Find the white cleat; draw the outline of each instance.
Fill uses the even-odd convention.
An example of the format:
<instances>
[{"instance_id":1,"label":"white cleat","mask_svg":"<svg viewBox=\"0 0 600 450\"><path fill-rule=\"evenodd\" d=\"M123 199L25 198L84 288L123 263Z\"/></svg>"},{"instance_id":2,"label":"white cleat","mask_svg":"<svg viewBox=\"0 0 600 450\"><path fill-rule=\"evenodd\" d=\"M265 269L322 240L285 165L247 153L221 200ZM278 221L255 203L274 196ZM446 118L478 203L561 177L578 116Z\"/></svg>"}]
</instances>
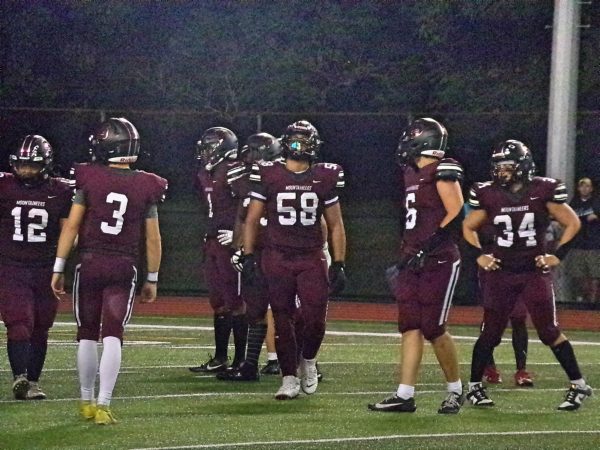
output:
<instances>
[{"instance_id":1,"label":"white cleat","mask_svg":"<svg viewBox=\"0 0 600 450\"><path fill-rule=\"evenodd\" d=\"M298 378L292 375L282 377L282 384L274 397L278 400L288 400L296 398L300 392L300 384Z\"/></svg>"},{"instance_id":2,"label":"white cleat","mask_svg":"<svg viewBox=\"0 0 600 450\"><path fill-rule=\"evenodd\" d=\"M300 363L299 367L300 375L300 385L303 392L309 395L315 393L317 389L318 385L318 373L315 360L308 361L303 358Z\"/></svg>"}]
</instances>

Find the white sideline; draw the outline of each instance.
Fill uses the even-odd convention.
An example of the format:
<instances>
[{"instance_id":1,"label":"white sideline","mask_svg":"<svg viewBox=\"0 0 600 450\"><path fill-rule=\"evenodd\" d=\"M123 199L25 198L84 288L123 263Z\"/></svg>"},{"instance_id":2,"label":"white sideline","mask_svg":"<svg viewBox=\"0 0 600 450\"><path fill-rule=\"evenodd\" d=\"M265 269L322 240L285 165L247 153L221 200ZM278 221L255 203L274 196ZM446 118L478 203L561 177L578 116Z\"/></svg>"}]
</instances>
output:
<instances>
[{"instance_id":1,"label":"white sideline","mask_svg":"<svg viewBox=\"0 0 600 450\"><path fill-rule=\"evenodd\" d=\"M129 329L146 329L169 330L213 331L213 327L197 326L160 325L146 324L130 324L126 326ZM338 336L353 336L376 337L400 337L400 333L365 332L339 331L331 331L327 330L325 335ZM577 345L581 345L600 346L600 342L584 341L571 341L572 344ZM476 341L477 337L471 336L458 336L454 335L453 338L457 340ZM54 326L76 327L74 322L55 322ZM530 339L529 343L539 343L539 339ZM503 342L511 342L511 338L503 338Z\"/></svg>"},{"instance_id":2,"label":"white sideline","mask_svg":"<svg viewBox=\"0 0 600 450\"><path fill-rule=\"evenodd\" d=\"M130 450L171 450L225 448L230 447L269 446L279 445L310 444L339 443L373 441L414 438L419 439L471 437L502 436L526 436L545 435L568 434L600 434L600 430L532 430L530 431L491 432L438 433L436 434L406 434L388 435L359 437L311 439L299 440L261 441L239 442L212 444L206 444L179 446L159 447L151 447L135 448Z\"/></svg>"},{"instance_id":3,"label":"white sideline","mask_svg":"<svg viewBox=\"0 0 600 450\"><path fill-rule=\"evenodd\" d=\"M121 396L113 397L112 400L154 400L199 397L242 397L244 396L272 398L272 394L264 392L237 392L210 392L194 393L172 394L148 395ZM365 395L374 396L389 395L391 391L370 391L348 392L325 392L319 391L319 396L361 396ZM561 388L538 388L525 390L513 388L496 388L493 392L514 393L528 393L533 394L541 392L565 392L565 387ZM446 392L442 383L438 383L439 389L418 390L417 396L432 394L438 394ZM53 398L45 399L44 403L76 402L81 399L72 397L74 398ZM7 403L23 404L22 400L11 399L9 400L0 400L0 404Z\"/></svg>"}]
</instances>

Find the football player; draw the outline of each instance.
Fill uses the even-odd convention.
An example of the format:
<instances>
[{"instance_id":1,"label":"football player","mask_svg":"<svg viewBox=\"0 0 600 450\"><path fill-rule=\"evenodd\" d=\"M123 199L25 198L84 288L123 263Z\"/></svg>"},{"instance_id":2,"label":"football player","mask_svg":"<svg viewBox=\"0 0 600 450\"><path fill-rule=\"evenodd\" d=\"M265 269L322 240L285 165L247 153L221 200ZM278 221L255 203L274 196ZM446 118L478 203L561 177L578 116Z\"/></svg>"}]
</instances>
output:
<instances>
[{"instance_id":1,"label":"football player","mask_svg":"<svg viewBox=\"0 0 600 450\"><path fill-rule=\"evenodd\" d=\"M52 326L57 312L57 302L50 288L53 260L61 226L66 219L71 205L72 189L66 179L50 177L53 161L53 149L46 139L39 135L27 135L19 149L8 157L12 173L0 173L0 279L0 314L7 330L7 352L14 379L12 388L15 398L21 400L35 400L47 398L38 383L45 362L49 330Z\"/></svg>"},{"instance_id":2,"label":"football player","mask_svg":"<svg viewBox=\"0 0 600 450\"><path fill-rule=\"evenodd\" d=\"M512 331L512 343L516 364L516 371L514 374L514 381L516 386L521 387L533 387L533 376L526 370L528 342L528 334L526 321L527 319L527 310L523 301L518 301L515 305L509 317ZM493 355L484 370L483 380L490 384L498 384L502 383L502 377L500 372L496 366ZM486 326L483 322L481 330Z\"/></svg>"},{"instance_id":3,"label":"football player","mask_svg":"<svg viewBox=\"0 0 600 450\"><path fill-rule=\"evenodd\" d=\"M74 170L76 191L68 219L60 235L52 280L52 288L58 297L64 293L64 265L78 235L79 261L75 269L73 291L78 344L77 361L81 393L80 412L85 419L93 419L97 425L105 425L117 423L109 407L121 364L121 350L124 328L131 317L138 275L139 242L145 235L146 275L141 292L142 302L152 302L156 298L161 249L157 204L163 200L168 181L154 174L130 169L130 164L137 161L140 143L138 131L132 123L124 118L110 118L98 126L90 136L92 163L76 164ZM95 402L94 389L97 371L99 374L99 394ZM99 363L97 345L101 331L103 348Z\"/></svg>"},{"instance_id":4,"label":"football player","mask_svg":"<svg viewBox=\"0 0 600 450\"><path fill-rule=\"evenodd\" d=\"M460 378L457 354L453 339L446 329L446 325L460 266L460 255L453 234L458 232L462 218L463 200L460 183L463 177L463 170L457 161L445 157L448 135L444 125L431 118L415 119L405 130L398 146L398 155L402 170L401 182L405 211L404 232L399 262L388 270L387 276L399 309L398 329L402 335L402 358L400 382L396 394L377 403L368 405L369 409L376 411L412 412L416 410L414 393L425 340L431 343L446 380L448 394L438 410L440 414L457 414L463 402L462 383Z\"/></svg>"},{"instance_id":5,"label":"football player","mask_svg":"<svg viewBox=\"0 0 600 450\"><path fill-rule=\"evenodd\" d=\"M237 368L245 358L248 328L245 311L245 305L241 298L237 272L231 266L230 259L234 251L232 247L234 226L239 204L244 195L241 189L245 168L242 162L236 160L238 156L238 138L232 131L223 127L213 127L204 131L197 145L197 158L200 163L196 178L196 186L200 197L207 207L207 227L203 247L205 280L208 286L210 304L214 313L213 321L214 325L215 353L208 361L198 366L188 368L193 372L207 372L212 373L224 371L228 366L228 343L233 330L235 352L232 367Z\"/></svg>"},{"instance_id":6,"label":"football player","mask_svg":"<svg viewBox=\"0 0 600 450\"><path fill-rule=\"evenodd\" d=\"M249 325L246 359L236 368L217 374L218 379L230 381L254 381L259 379L258 361L268 327L266 320L269 303L269 298L266 283L261 278L260 282L253 284L242 283L242 296L247 308L247 317ZM250 200L248 196L248 170L255 161L273 161L281 156L281 144L275 137L267 133L261 132L248 137L246 145L240 150L240 158L243 162L246 169L243 174L237 165L228 172L228 179L232 183L243 179L244 186L244 199L239 208L234 233L234 242L233 246L236 251L231 258L231 263L236 270L242 271L240 260L242 253L242 228L246 218L247 210ZM260 232L255 247L255 255L259 265L264 244L264 226L267 220L261 220Z\"/></svg>"},{"instance_id":7,"label":"football player","mask_svg":"<svg viewBox=\"0 0 600 450\"><path fill-rule=\"evenodd\" d=\"M490 249L479 256L477 262L482 270L482 280L485 326L473 349L470 383L467 398L473 405L486 407L494 404L487 394L481 382L485 366L493 350L500 341L509 316L516 302L521 300L525 303L541 341L549 346L570 380L570 386L564 401L558 406L559 410L570 411L578 409L583 401L592 394L580 371L572 346L558 326L556 318L551 269L559 264L569 250L570 243L580 228L579 218L567 204L566 186L558 180L533 176L534 166L531 151L522 141L508 140L494 147L492 158L492 181L476 184L470 191L469 203L473 209L463 223L463 237L472 245L481 249L478 231L486 222L495 226L495 239ZM545 233L550 221L550 215L565 228L554 255L547 253Z\"/></svg>"},{"instance_id":8,"label":"football player","mask_svg":"<svg viewBox=\"0 0 600 450\"><path fill-rule=\"evenodd\" d=\"M346 248L346 239L337 189L344 186L343 170L338 164L316 163L321 142L317 129L309 121L301 120L288 126L281 139L283 160L257 162L253 165L250 177L250 203L243 232L244 251L241 258L243 277L250 286L260 283L263 276L266 282L275 322L277 352L282 372L282 385L274 397L279 400L292 399L298 396L301 388L307 395L316 392L318 381L316 357L325 333L325 321L329 291L336 293L343 289L345 282L344 264ZM255 253L260 220L266 212L267 220L265 245L259 267ZM323 251L322 215L324 216L330 236L333 262L328 272ZM295 332L296 296L302 299L301 312L304 324L303 342L297 343ZM297 345L302 347L302 358L298 364Z\"/></svg>"}]
</instances>

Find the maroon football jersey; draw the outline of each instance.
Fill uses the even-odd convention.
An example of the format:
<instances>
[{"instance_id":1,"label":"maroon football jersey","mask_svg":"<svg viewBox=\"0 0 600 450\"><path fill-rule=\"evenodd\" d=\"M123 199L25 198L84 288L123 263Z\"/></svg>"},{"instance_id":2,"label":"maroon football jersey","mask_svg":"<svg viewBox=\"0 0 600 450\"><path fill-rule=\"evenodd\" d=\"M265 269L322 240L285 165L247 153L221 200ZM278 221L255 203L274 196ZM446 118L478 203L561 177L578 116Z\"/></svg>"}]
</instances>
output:
<instances>
[{"instance_id":1,"label":"maroon football jersey","mask_svg":"<svg viewBox=\"0 0 600 450\"><path fill-rule=\"evenodd\" d=\"M426 242L439 227L446 214L446 210L438 193L436 184L440 172L453 171L461 174L462 168L458 162L449 158L446 158L416 170L408 165L404 170L402 184L404 188L404 197L406 212L406 217L402 248L403 253L413 254L421 250ZM454 246L453 241L449 238L447 242L439 246L435 253L440 253Z\"/></svg>"},{"instance_id":2,"label":"maroon football jersey","mask_svg":"<svg viewBox=\"0 0 600 450\"><path fill-rule=\"evenodd\" d=\"M141 238L149 208L163 200L167 187L167 181L157 175L137 170L119 169L97 164L76 164L75 169L76 189L83 191L85 201L86 211L79 235L79 247L81 252L127 255L137 257Z\"/></svg>"},{"instance_id":3,"label":"maroon football jersey","mask_svg":"<svg viewBox=\"0 0 600 450\"><path fill-rule=\"evenodd\" d=\"M224 162L219 164L210 171L206 170L203 166L200 166L196 178L196 186L200 199L205 202L208 208L207 237L216 237L219 229L233 230L239 201L244 196L245 192L243 186L244 181L243 177L239 178L237 176L244 172L244 167L242 163L236 161L227 163ZM237 168L241 169L241 173L228 176L228 173Z\"/></svg>"},{"instance_id":4,"label":"maroon football jersey","mask_svg":"<svg viewBox=\"0 0 600 450\"><path fill-rule=\"evenodd\" d=\"M250 176L251 188L250 197L266 203L267 219L267 232L266 245L286 251L302 251L323 248L323 239L321 225L321 218L324 208L330 207L339 201L337 189L344 186L344 173L342 167L336 164L328 163L315 164L302 173L295 173L288 170L283 161L262 161L254 164Z\"/></svg>"},{"instance_id":5,"label":"maroon football jersey","mask_svg":"<svg viewBox=\"0 0 600 450\"><path fill-rule=\"evenodd\" d=\"M552 178L534 177L532 181L516 194L492 182L478 183L474 185L470 192L469 203L473 208L486 210L488 225L494 227L494 238L489 249L495 256L501 260L503 269L514 271L535 270L535 257L546 252L546 233L549 223L549 214L546 206L546 202L565 203L567 199L566 187L563 183Z\"/></svg>"},{"instance_id":6,"label":"maroon football jersey","mask_svg":"<svg viewBox=\"0 0 600 450\"><path fill-rule=\"evenodd\" d=\"M60 229L60 220L68 217L73 191L67 180L59 178L51 178L46 182L38 186L27 187L18 180L13 174L0 173L0 257L4 264L35 266L53 265Z\"/></svg>"}]
</instances>

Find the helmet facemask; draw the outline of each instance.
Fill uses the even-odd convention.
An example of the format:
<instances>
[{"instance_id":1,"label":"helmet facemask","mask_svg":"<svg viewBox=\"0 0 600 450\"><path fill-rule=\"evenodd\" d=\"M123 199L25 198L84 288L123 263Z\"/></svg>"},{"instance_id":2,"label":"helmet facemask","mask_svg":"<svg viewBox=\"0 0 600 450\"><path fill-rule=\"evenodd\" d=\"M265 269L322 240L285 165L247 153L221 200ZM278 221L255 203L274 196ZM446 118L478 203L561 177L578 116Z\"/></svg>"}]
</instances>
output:
<instances>
[{"instance_id":1,"label":"helmet facemask","mask_svg":"<svg viewBox=\"0 0 600 450\"><path fill-rule=\"evenodd\" d=\"M400 165L409 165L416 169L417 167L417 159L421 157L428 157L440 159L444 157L448 138L448 133L443 125L431 118L422 118L414 121L404 130L399 143L397 151L397 160Z\"/></svg>"},{"instance_id":2,"label":"helmet facemask","mask_svg":"<svg viewBox=\"0 0 600 450\"><path fill-rule=\"evenodd\" d=\"M236 136L230 129L219 127L216 127L206 130L201 138L197 143L196 148L196 157L205 168L210 171L221 162L227 159L232 160L237 159L238 153L238 141Z\"/></svg>"},{"instance_id":3,"label":"helmet facemask","mask_svg":"<svg viewBox=\"0 0 600 450\"><path fill-rule=\"evenodd\" d=\"M53 162L53 152L52 148L46 139L38 135L28 135L18 151L10 155L9 162L12 171L17 179L27 186L35 186L41 184L48 178Z\"/></svg>"}]
</instances>

